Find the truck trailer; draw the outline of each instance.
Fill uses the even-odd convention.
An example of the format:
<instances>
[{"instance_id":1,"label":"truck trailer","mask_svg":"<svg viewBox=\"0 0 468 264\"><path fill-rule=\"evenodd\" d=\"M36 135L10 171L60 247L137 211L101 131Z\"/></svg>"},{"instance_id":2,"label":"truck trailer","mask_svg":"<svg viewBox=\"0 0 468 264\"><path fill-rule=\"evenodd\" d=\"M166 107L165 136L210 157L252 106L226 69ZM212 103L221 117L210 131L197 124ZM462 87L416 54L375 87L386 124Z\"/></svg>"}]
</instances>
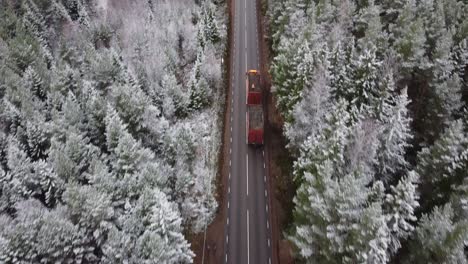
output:
<instances>
[{"instance_id":1,"label":"truck trailer","mask_svg":"<svg viewBox=\"0 0 468 264\"><path fill-rule=\"evenodd\" d=\"M256 70L249 70L246 75L247 75L246 82L246 92L247 96L246 100L247 104L247 115L246 119L247 125L247 143L250 145L254 145L259 146L264 144L264 124L263 101L263 93L261 85L261 78L260 73Z\"/></svg>"}]
</instances>

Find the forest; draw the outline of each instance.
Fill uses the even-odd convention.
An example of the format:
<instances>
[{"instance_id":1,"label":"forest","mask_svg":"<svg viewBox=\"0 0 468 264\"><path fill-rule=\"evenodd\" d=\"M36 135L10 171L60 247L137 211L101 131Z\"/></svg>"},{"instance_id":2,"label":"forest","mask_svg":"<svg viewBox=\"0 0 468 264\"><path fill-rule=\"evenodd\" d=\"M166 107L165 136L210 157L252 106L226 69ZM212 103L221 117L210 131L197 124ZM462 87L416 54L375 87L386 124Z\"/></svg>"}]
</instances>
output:
<instances>
[{"instance_id":1,"label":"forest","mask_svg":"<svg viewBox=\"0 0 468 264\"><path fill-rule=\"evenodd\" d=\"M201 232L214 216L218 206L214 194L214 184L220 147L224 93L222 59L226 53L225 0L188 1L184 0L149 0L145 1L103 0L1 0L0 5L0 263L192 263L194 256L186 235Z\"/></svg>"},{"instance_id":2,"label":"forest","mask_svg":"<svg viewBox=\"0 0 468 264\"><path fill-rule=\"evenodd\" d=\"M284 120L284 134L288 141L287 147L294 160L292 180L297 187L292 222L284 234L293 245L297 263L468 263L468 73L468 2L458 0L266 0L266 13L269 27L268 38L273 59L270 71L276 104Z\"/></svg>"}]
</instances>

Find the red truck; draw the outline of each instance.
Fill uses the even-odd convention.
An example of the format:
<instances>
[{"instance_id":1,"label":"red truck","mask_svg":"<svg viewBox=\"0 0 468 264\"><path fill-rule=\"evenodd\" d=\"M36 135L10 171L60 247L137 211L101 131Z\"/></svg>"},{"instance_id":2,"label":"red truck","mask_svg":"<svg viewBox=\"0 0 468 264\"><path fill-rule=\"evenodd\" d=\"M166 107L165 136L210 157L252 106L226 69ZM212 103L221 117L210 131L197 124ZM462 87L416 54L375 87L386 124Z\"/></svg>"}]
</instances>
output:
<instances>
[{"instance_id":1,"label":"red truck","mask_svg":"<svg viewBox=\"0 0 468 264\"><path fill-rule=\"evenodd\" d=\"M245 74L247 75L246 86L246 90L247 96L246 100L247 104L247 143L250 145L263 145L264 141L264 126L263 101L262 99L263 97L261 86L261 78L260 73L256 70L250 70Z\"/></svg>"}]
</instances>

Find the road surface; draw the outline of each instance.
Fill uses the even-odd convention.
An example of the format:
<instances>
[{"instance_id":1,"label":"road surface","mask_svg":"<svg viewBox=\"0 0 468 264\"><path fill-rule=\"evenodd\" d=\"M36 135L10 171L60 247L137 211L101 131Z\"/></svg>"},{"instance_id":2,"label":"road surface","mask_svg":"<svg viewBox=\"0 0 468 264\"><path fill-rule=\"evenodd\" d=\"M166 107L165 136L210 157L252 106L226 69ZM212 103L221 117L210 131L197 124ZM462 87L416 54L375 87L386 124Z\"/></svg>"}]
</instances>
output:
<instances>
[{"instance_id":1,"label":"road surface","mask_svg":"<svg viewBox=\"0 0 468 264\"><path fill-rule=\"evenodd\" d=\"M269 194L266 182L267 181L263 148L254 148L246 144L246 70L251 69L260 69L256 0L233 0L234 4L233 33L233 49L231 61L232 65L231 88L232 94L229 99L232 99L229 119L230 133L229 170L227 202L227 214L225 232L224 263L237 264L271 264L271 230L268 205L267 201Z\"/></svg>"}]
</instances>

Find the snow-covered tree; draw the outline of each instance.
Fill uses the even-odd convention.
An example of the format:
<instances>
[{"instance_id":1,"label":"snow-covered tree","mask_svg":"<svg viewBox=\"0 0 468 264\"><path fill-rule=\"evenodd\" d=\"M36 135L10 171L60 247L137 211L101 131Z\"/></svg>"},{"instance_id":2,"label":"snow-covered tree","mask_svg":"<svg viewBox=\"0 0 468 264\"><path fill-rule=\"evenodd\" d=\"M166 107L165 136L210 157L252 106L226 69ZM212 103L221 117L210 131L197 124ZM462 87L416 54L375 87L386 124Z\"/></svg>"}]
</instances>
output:
<instances>
[{"instance_id":1,"label":"snow-covered tree","mask_svg":"<svg viewBox=\"0 0 468 264\"><path fill-rule=\"evenodd\" d=\"M410 126L411 119L410 119L407 108L409 103L407 96L407 89L403 89L400 95L396 96L389 95L389 98L382 98L381 121L383 125L383 130L380 136L380 144L378 154L378 172L381 178L386 181L391 180L396 173L406 169L409 165L405 158L406 150L412 137Z\"/></svg>"},{"instance_id":2,"label":"snow-covered tree","mask_svg":"<svg viewBox=\"0 0 468 264\"><path fill-rule=\"evenodd\" d=\"M86 240L76 225L66 218L65 209L63 205L52 211L45 209L38 201L28 200L17 204L17 216L13 219L9 218L5 216L1 216L2 227L0 230L0 260L5 263L27 263L78 262L95 261L96 257L93 252L93 248L88 247Z\"/></svg>"},{"instance_id":3,"label":"snow-covered tree","mask_svg":"<svg viewBox=\"0 0 468 264\"><path fill-rule=\"evenodd\" d=\"M358 46L362 49L371 49L375 47L377 56L378 58L382 58L388 49L388 39L389 37L387 32L383 30L383 25L381 21L381 16L382 8L378 5L376 5L374 0L369 0L366 7L360 11L360 13L355 24L356 31L360 31L360 34L364 34L364 36L358 40Z\"/></svg>"},{"instance_id":4,"label":"snow-covered tree","mask_svg":"<svg viewBox=\"0 0 468 264\"><path fill-rule=\"evenodd\" d=\"M401 246L400 240L405 239L411 234L414 229L414 223L417 219L415 213L419 206L419 196L417 193L417 189L419 177L416 172L410 171L405 177L400 180L396 186L390 186L391 192L386 195L385 201L386 215L387 219L386 219L390 234L391 242L389 245L389 250L394 254Z\"/></svg>"},{"instance_id":5,"label":"snow-covered tree","mask_svg":"<svg viewBox=\"0 0 468 264\"><path fill-rule=\"evenodd\" d=\"M304 42L300 45L299 45L292 41L285 41L281 48L284 52L275 57L272 67L273 77L273 84L274 82L273 90L277 98L277 103L279 108L287 118L290 112L296 103L300 100L300 96L303 89L303 83L297 71L298 64L301 62L307 53L311 52L308 46L308 42Z\"/></svg>"},{"instance_id":6,"label":"snow-covered tree","mask_svg":"<svg viewBox=\"0 0 468 264\"><path fill-rule=\"evenodd\" d=\"M416 169L424 184L422 188L423 209L428 210L435 205L442 205L447 202L451 194L456 186L460 185L466 176L466 172L468 168L468 138L462 120L458 120L451 123L450 125L437 141L432 146L424 148L418 153L418 165Z\"/></svg>"},{"instance_id":7,"label":"snow-covered tree","mask_svg":"<svg viewBox=\"0 0 468 264\"><path fill-rule=\"evenodd\" d=\"M330 74L326 66L326 61L321 61L316 68L312 68L307 67L304 72L311 76L304 76L306 85L301 94L302 100L293 107L292 114L293 122L287 122L285 125L285 133L290 141L289 146L292 148L297 148L306 140L308 136L315 135L321 128L322 121L331 107L330 99L331 95L330 80ZM315 60L312 54L308 54L308 59L312 65Z\"/></svg>"},{"instance_id":8,"label":"snow-covered tree","mask_svg":"<svg viewBox=\"0 0 468 264\"><path fill-rule=\"evenodd\" d=\"M394 25L392 23L390 30L391 34L391 38L394 43L394 48L401 57L403 61L402 68L409 72L414 66L423 70L428 67L427 58L425 57L426 41L426 37L424 28L424 24L421 18L417 16L417 8L415 0L409 0L404 2L404 5L398 15Z\"/></svg>"},{"instance_id":9,"label":"snow-covered tree","mask_svg":"<svg viewBox=\"0 0 468 264\"><path fill-rule=\"evenodd\" d=\"M111 228L108 240L104 246L104 263L126 262L133 263L191 263L193 255L186 240L184 238L181 232L181 221L174 204L168 201L166 197L162 192L155 190L145 189L134 207L128 208L128 212L120 219L120 228Z\"/></svg>"},{"instance_id":10,"label":"snow-covered tree","mask_svg":"<svg viewBox=\"0 0 468 264\"><path fill-rule=\"evenodd\" d=\"M379 76L378 74L381 63L377 58L375 48L363 50L361 53L358 53L356 58L351 61L351 86L344 93L344 97L359 109L359 108L371 105L375 105L375 101L378 100L376 93Z\"/></svg>"},{"instance_id":11,"label":"snow-covered tree","mask_svg":"<svg viewBox=\"0 0 468 264\"><path fill-rule=\"evenodd\" d=\"M450 203L442 207L435 207L431 213L422 216L419 224L414 233L414 237L410 241L410 257L406 263L467 263L465 248L465 242L468 235L468 224L465 218L459 221L455 220L454 212Z\"/></svg>"}]
</instances>

